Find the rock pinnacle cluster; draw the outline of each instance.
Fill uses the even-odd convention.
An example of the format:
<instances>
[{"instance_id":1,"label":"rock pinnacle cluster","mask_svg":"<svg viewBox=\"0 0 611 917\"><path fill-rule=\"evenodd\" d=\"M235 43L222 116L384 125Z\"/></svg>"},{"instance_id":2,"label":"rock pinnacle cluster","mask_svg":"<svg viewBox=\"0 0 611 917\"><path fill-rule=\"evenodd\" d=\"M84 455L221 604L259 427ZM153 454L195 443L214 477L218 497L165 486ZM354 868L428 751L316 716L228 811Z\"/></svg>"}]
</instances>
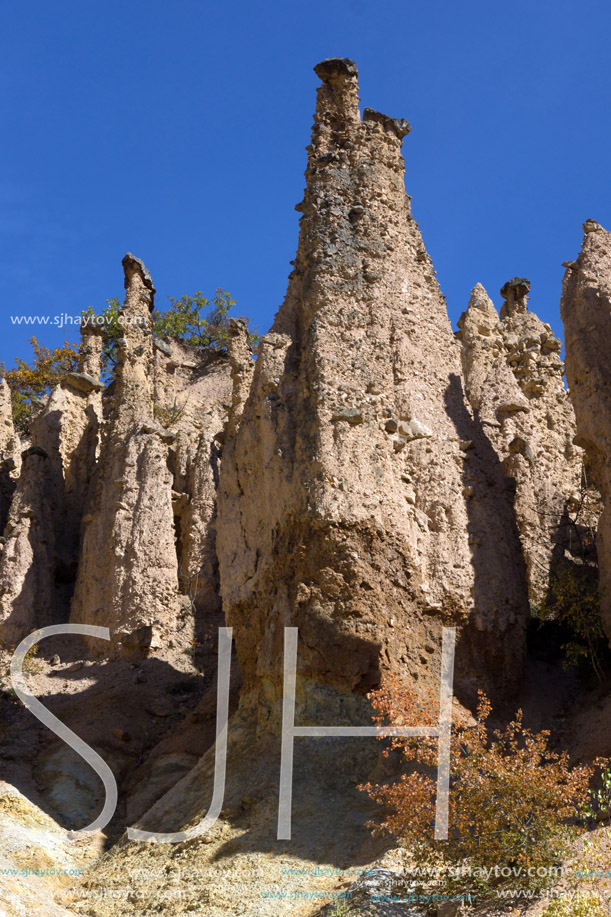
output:
<instances>
[{"instance_id":1,"label":"rock pinnacle cluster","mask_svg":"<svg viewBox=\"0 0 611 917\"><path fill-rule=\"evenodd\" d=\"M319 82L300 213L299 239L285 298L255 353L246 319L227 320L223 347L205 348L153 332L154 284L144 262L128 252L122 260L125 288L114 374L103 372L104 335L97 325L83 325L79 367L54 388L23 438L14 429L8 383L0 382L0 637L8 652L32 631L51 623L109 627L111 640L68 644L77 666L67 669L59 652L49 665L83 683L79 700L62 711L78 732L109 757L120 788L120 810L111 830L132 820L144 831L180 832L202 821L214 792L216 682L229 685L227 777L220 816L208 836L143 846L124 835L88 875L87 892L112 889L146 863L156 895L169 890L176 867L201 867L180 898L164 898L163 913L176 916L206 909L206 915L291 913L263 895L256 876L281 854L286 889L302 889L305 864L373 861L367 821L373 814L355 786L391 774L372 737L298 735L293 778L294 846L275 846L283 716L286 628L297 628L296 725L369 726L373 692L391 680L430 697L440 690L443 634L455 634L454 704L472 712L481 689L502 712L515 702L524 672L529 622L547 603L560 569L599 571L605 633L611 636L611 234L588 219L581 253L565 266L561 308L565 331L567 389L560 337L529 308L530 283L525 277L499 278L501 309L477 282L455 332L406 190L402 146L410 123L359 105L358 67L348 58L331 58L314 67ZM77 798L96 810L99 788L58 740L27 773L61 823ZM154 913L143 899L100 894L95 917ZM231 672L218 672L216 641L220 625L232 629ZM235 874L244 875L237 912L235 883L206 873L228 856ZM85 897L51 914L94 914Z\"/></svg>"}]
</instances>

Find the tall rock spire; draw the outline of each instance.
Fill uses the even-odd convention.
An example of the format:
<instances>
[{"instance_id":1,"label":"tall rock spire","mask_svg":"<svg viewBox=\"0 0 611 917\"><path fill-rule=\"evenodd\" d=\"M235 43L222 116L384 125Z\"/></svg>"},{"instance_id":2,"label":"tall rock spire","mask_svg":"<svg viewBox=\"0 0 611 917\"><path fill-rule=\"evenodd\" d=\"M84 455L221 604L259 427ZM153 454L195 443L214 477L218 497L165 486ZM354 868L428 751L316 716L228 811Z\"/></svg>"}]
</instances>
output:
<instances>
[{"instance_id":1,"label":"tall rock spire","mask_svg":"<svg viewBox=\"0 0 611 917\"><path fill-rule=\"evenodd\" d=\"M604 505L597 536L603 621L607 635L611 642L611 363L609 357L609 344L611 340L611 234L593 220L587 220L583 225L585 235L580 254L575 261L566 264L561 303L561 315L565 329L566 369L571 398L577 418L577 441L586 451L590 460L595 481L600 490Z\"/></svg>"},{"instance_id":2,"label":"tall rock spire","mask_svg":"<svg viewBox=\"0 0 611 917\"><path fill-rule=\"evenodd\" d=\"M466 394L472 406L476 409L480 407L482 396L482 388L495 360L500 352L495 332L499 322L499 316L493 303L484 287L479 282L472 290L467 309L461 316L458 322L459 332L457 336L463 345L463 357Z\"/></svg>"},{"instance_id":3,"label":"tall rock spire","mask_svg":"<svg viewBox=\"0 0 611 917\"><path fill-rule=\"evenodd\" d=\"M71 621L109 626L113 644L101 647L96 641L96 648L111 653L129 652L143 654L157 647L161 650L178 623L178 571L171 497L172 477L168 465L168 446L176 436L154 423L151 375L153 352L150 314L153 308L154 289L150 275L142 262L129 253L123 259L126 297L119 316L125 336L119 341L119 357L111 416L102 444L96 484L89 513L84 517L80 564L71 613Z\"/></svg>"},{"instance_id":4,"label":"tall rock spire","mask_svg":"<svg viewBox=\"0 0 611 917\"><path fill-rule=\"evenodd\" d=\"M458 658L458 681L471 698L478 687L515 681L521 666L527 605L519 543L498 460L464 403L460 346L454 341L444 302L405 191L401 145L410 125L367 108L359 118L356 65L346 59L331 59L314 68L321 81L307 167L298 249L285 300L260 347L253 381L237 432L234 456L226 451L220 477L218 539L222 594L228 621L233 626L247 693L263 696L260 711L274 708L281 690L283 626L300 627L300 669L308 681L362 694L378 683L385 669L437 682L441 626L455 624L462 628Z\"/></svg>"},{"instance_id":5,"label":"tall rock spire","mask_svg":"<svg viewBox=\"0 0 611 917\"><path fill-rule=\"evenodd\" d=\"M154 289L151 276L142 261L127 252L122 260L126 296L120 315L124 335L118 342L119 364L116 376L116 389L111 420L111 437L119 437L136 429L143 421L153 419L152 381L151 374L153 357L151 313L154 307Z\"/></svg>"}]
</instances>

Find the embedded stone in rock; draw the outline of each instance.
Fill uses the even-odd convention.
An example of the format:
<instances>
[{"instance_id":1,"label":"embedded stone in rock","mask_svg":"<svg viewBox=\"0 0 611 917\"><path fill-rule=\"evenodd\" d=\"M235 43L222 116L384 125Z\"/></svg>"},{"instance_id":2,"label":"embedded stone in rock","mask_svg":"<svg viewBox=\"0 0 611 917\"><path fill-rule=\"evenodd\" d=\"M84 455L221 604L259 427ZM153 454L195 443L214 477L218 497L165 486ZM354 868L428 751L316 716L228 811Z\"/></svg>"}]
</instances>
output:
<instances>
[{"instance_id":1,"label":"embedded stone in rock","mask_svg":"<svg viewBox=\"0 0 611 917\"><path fill-rule=\"evenodd\" d=\"M431 438L433 435L433 431L427 426L413 417L410 421L399 423L398 428L399 434L405 437L407 441L425 438Z\"/></svg>"},{"instance_id":2,"label":"embedded stone in rock","mask_svg":"<svg viewBox=\"0 0 611 917\"><path fill-rule=\"evenodd\" d=\"M528 443L521 437L518 436L513 438L509 444L508 448L509 454L522 454L529 462L532 466L534 463L534 457L531 449Z\"/></svg>"},{"instance_id":3,"label":"embedded stone in rock","mask_svg":"<svg viewBox=\"0 0 611 917\"><path fill-rule=\"evenodd\" d=\"M36 446L30 446L22 452L22 460L24 461L31 456L36 455L46 459L48 458L48 454L45 450L40 447Z\"/></svg>"},{"instance_id":4,"label":"embedded stone in rock","mask_svg":"<svg viewBox=\"0 0 611 917\"><path fill-rule=\"evenodd\" d=\"M162 339L158 337L153 337L153 345L155 348L170 357L172 353L172 347Z\"/></svg>"},{"instance_id":5,"label":"embedded stone in rock","mask_svg":"<svg viewBox=\"0 0 611 917\"><path fill-rule=\"evenodd\" d=\"M565 330L566 370L572 403L576 413L578 441L585 449L591 464L591 473L601 492L604 508L599 521L597 536L601 606L606 633L611 642L611 366L609 358L609 343L611 339L611 234L593 220L588 220L583 224L584 236L581 251L572 268L565 273L561 301L561 314Z\"/></svg>"},{"instance_id":6,"label":"embedded stone in rock","mask_svg":"<svg viewBox=\"0 0 611 917\"><path fill-rule=\"evenodd\" d=\"M482 389L482 396L480 401L479 414L483 423L488 424L499 424L505 419L504 415L519 412L530 413L529 402L522 392L505 358L500 356L493 365L486 379Z\"/></svg>"},{"instance_id":7,"label":"embedded stone in rock","mask_svg":"<svg viewBox=\"0 0 611 917\"><path fill-rule=\"evenodd\" d=\"M95 378L86 373L71 372L65 375L63 382L71 385L86 394L96 391L102 391L104 386L99 378Z\"/></svg>"},{"instance_id":8,"label":"embedded stone in rock","mask_svg":"<svg viewBox=\"0 0 611 917\"><path fill-rule=\"evenodd\" d=\"M142 648L159 647L159 640L155 633L155 629L150 625L145 625L132 632L123 633L120 640L124 645Z\"/></svg>"},{"instance_id":9,"label":"embedded stone in rock","mask_svg":"<svg viewBox=\"0 0 611 917\"><path fill-rule=\"evenodd\" d=\"M154 434L160 437L164 442L171 443L175 442L176 438L176 434L173 433L166 428L162 427L161 425L149 422L145 422L142 426L141 432L144 433Z\"/></svg>"},{"instance_id":10,"label":"embedded stone in rock","mask_svg":"<svg viewBox=\"0 0 611 917\"><path fill-rule=\"evenodd\" d=\"M363 415L362 411L356 408L347 408L345 409L341 409L332 415L332 421L346 421L351 425L363 423Z\"/></svg>"}]
</instances>

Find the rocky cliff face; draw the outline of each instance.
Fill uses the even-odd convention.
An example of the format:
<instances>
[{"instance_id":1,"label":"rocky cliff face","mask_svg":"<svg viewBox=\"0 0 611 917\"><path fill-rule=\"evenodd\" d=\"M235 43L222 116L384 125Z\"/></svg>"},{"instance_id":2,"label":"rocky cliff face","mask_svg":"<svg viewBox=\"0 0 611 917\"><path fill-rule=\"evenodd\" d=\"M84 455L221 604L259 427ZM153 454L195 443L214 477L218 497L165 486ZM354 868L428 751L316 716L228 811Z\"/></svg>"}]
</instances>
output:
<instances>
[{"instance_id":1,"label":"rocky cliff face","mask_svg":"<svg viewBox=\"0 0 611 917\"><path fill-rule=\"evenodd\" d=\"M531 601L539 605L547 594L552 567L570 547L573 521L583 524L585 484L582 449L574 445L575 415L563 382L563 365L560 355L561 343L552 330L527 308L528 280L515 277L503 286L501 294L505 301L500 316L480 283L473 289L467 310L460 318L458 338L463 347L463 361L469 400L509 479L515 481L514 505L526 567ZM582 519L573 519L581 511Z\"/></svg>"},{"instance_id":2,"label":"rocky cliff face","mask_svg":"<svg viewBox=\"0 0 611 917\"><path fill-rule=\"evenodd\" d=\"M220 611L220 604L215 530L217 485L224 432L231 400L231 378L227 354L208 351L198 355L194 348L174 340L154 339L154 361L153 372L155 415L158 422L170 427L176 434L176 441L170 452L170 464L173 475L172 503L177 532L178 576L181 592L203 611Z\"/></svg>"},{"instance_id":3,"label":"rocky cliff face","mask_svg":"<svg viewBox=\"0 0 611 917\"><path fill-rule=\"evenodd\" d=\"M334 58L314 68L321 79L308 162L298 251L285 300L262 343L236 437L234 458L225 457L221 471L218 536L222 594L227 620L233 626L246 692L256 692L260 709L271 711L278 698L281 678L283 626L296 624L300 630L300 671L311 681L362 694L378 684L383 670L403 671L416 678L438 671L441 625L459 625L458 683L471 692L500 676L509 684L520 672L527 609L522 562L512 510L498 459L464 403L460 347L454 342L443 298L404 189L401 143L410 125L366 108L360 118L356 67L352 61Z\"/></svg>"},{"instance_id":4,"label":"rocky cliff face","mask_svg":"<svg viewBox=\"0 0 611 917\"><path fill-rule=\"evenodd\" d=\"M611 235L592 219L583 224L585 234L581 251L576 260L566 264L561 303L561 314L565 329L566 363L567 378L577 419L577 441L586 451L591 463L592 473L602 496L604 508L598 527L598 550L600 573L601 604L607 636L611 639L611 370L609 355L609 343L611 339Z\"/></svg>"}]
</instances>

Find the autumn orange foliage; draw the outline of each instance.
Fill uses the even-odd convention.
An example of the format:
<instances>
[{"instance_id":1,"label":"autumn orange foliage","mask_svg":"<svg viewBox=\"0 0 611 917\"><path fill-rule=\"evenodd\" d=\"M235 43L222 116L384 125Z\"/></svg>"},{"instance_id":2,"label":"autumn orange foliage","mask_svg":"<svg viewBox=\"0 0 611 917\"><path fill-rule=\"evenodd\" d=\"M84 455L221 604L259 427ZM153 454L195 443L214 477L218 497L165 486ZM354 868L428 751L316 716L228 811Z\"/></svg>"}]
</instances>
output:
<instances>
[{"instance_id":1,"label":"autumn orange foliage","mask_svg":"<svg viewBox=\"0 0 611 917\"><path fill-rule=\"evenodd\" d=\"M0 368L11 390L13 409L13 418L15 425L20 432L26 432L32 416L36 413L45 397L67 372L76 371L78 367L78 346L67 341L57 348L49 348L39 344L35 336L29 340L33 350L33 360L29 363L21 359L17 359L12 369Z\"/></svg>"},{"instance_id":2,"label":"autumn orange foliage","mask_svg":"<svg viewBox=\"0 0 611 917\"><path fill-rule=\"evenodd\" d=\"M392 749L400 749L406 770L397 782L360 787L384 807L385 815L376 829L389 832L409 846L420 864L455 864L466 860L483 875L504 876L509 868L514 876L528 879L527 885L542 884L567 852L570 844L583 828L578 825L588 798L588 787L595 767L584 765L571 767L568 754L550 749L550 731L534 733L523 726L521 710L503 730L491 730L488 725L492 705L481 692L475 719L455 713L451 738L451 765L448 840L434 841L436 790L437 739L392 737L384 753L387 757ZM370 696L376 725L437 726L437 699L431 695L422 701L412 686L404 686L395 679Z\"/></svg>"}]
</instances>

